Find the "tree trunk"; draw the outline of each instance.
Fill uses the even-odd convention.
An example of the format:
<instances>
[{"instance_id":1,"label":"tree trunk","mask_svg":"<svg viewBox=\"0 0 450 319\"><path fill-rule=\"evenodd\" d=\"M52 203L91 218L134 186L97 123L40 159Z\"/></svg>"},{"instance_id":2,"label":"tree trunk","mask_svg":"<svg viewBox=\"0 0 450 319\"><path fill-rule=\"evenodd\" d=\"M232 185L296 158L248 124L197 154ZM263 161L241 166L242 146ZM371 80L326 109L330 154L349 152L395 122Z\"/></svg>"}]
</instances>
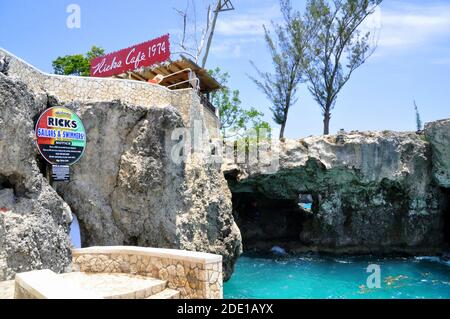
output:
<instances>
[{"instance_id":1,"label":"tree trunk","mask_svg":"<svg viewBox=\"0 0 450 319\"><path fill-rule=\"evenodd\" d=\"M211 30L208 39L206 49L204 56L202 60L202 68L206 68L205 67L209 52L213 37L215 30L215 28L219 12L220 12L221 4L221 0L220 0L217 2L217 6L215 11L214 12L214 18L213 18Z\"/></svg>"},{"instance_id":2,"label":"tree trunk","mask_svg":"<svg viewBox=\"0 0 450 319\"><path fill-rule=\"evenodd\" d=\"M330 108L328 107L326 107L323 116L324 114L323 124L324 122L324 128L323 133L324 135L328 135L329 133L329 124L331 116L330 112Z\"/></svg>"},{"instance_id":3,"label":"tree trunk","mask_svg":"<svg viewBox=\"0 0 450 319\"><path fill-rule=\"evenodd\" d=\"M281 125L279 137L279 139L282 139L284 136L284 132L286 124L286 119Z\"/></svg>"},{"instance_id":4,"label":"tree trunk","mask_svg":"<svg viewBox=\"0 0 450 319\"><path fill-rule=\"evenodd\" d=\"M287 99L286 106L284 112L284 116L283 123L281 125L279 139L282 139L284 136L284 132L287 121L289 108L290 104L290 99L291 101L290 95Z\"/></svg>"}]
</instances>

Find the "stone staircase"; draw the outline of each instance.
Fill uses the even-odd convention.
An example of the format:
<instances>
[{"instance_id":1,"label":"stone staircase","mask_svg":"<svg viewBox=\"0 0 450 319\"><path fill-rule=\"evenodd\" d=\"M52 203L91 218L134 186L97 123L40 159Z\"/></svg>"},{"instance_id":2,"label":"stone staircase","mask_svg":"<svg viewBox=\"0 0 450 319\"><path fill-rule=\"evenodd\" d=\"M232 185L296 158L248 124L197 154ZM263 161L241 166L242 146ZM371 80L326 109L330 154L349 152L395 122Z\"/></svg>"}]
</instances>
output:
<instances>
[{"instance_id":1,"label":"stone staircase","mask_svg":"<svg viewBox=\"0 0 450 319\"><path fill-rule=\"evenodd\" d=\"M30 272L16 275L16 283L20 285L19 294L15 293L11 286L14 286L14 281L9 282L9 295L4 295L1 297L10 299L17 298L26 298L49 299L57 298L64 299L180 299L180 292L176 290L168 288L166 281L144 276L119 273L95 273L75 272L60 274L56 274L48 270Z\"/></svg>"},{"instance_id":2,"label":"stone staircase","mask_svg":"<svg viewBox=\"0 0 450 319\"><path fill-rule=\"evenodd\" d=\"M9 280L11 281L6 281L0 282L0 299L13 299L14 297L14 280Z\"/></svg>"},{"instance_id":3,"label":"stone staircase","mask_svg":"<svg viewBox=\"0 0 450 319\"><path fill-rule=\"evenodd\" d=\"M166 288L160 292L150 296L151 297L145 298L148 299L180 299L180 292L176 290L168 288Z\"/></svg>"},{"instance_id":4,"label":"stone staircase","mask_svg":"<svg viewBox=\"0 0 450 319\"><path fill-rule=\"evenodd\" d=\"M104 299L180 299L180 291L167 288L167 281L156 279L150 277L135 275L115 273L93 273L73 272L59 275L60 277L73 283L85 290L90 291Z\"/></svg>"}]
</instances>

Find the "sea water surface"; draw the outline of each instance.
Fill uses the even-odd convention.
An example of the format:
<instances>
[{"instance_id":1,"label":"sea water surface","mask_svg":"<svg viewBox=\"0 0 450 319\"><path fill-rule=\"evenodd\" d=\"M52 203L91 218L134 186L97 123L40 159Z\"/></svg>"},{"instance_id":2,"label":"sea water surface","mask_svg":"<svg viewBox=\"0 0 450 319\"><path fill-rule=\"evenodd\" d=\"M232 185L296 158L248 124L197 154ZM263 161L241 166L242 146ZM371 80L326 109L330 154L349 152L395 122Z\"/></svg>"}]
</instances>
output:
<instances>
[{"instance_id":1,"label":"sea water surface","mask_svg":"<svg viewBox=\"0 0 450 319\"><path fill-rule=\"evenodd\" d=\"M348 298L352 299L365 298L450 298L450 263L437 257L400 257L350 256L340 257L316 254L306 254L286 257L264 256L252 254L245 254L239 258L232 278L224 284L224 298ZM366 284L368 276L372 274L367 272L367 267L371 264L376 264L380 266L380 288L368 288Z\"/></svg>"}]
</instances>

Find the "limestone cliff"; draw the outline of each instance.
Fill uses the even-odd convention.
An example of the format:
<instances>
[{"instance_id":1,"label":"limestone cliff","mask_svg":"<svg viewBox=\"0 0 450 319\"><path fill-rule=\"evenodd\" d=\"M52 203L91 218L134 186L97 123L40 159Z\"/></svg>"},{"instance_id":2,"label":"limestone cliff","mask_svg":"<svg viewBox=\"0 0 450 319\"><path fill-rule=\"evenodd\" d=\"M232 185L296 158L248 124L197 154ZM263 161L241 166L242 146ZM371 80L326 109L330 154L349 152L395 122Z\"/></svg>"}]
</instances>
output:
<instances>
[{"instance_id":1,"label":"limestone cliff","mask_svg":"<svg viewBox=\"0 0 450 319\"><path fill-rule=\"evenodd\" d=\"M58 272L66 270L71 262L70 241L67 235L72 216L69 208L48 183L42 174L39 168L33 139L34 117L47 107L47 102L44 96L37 98L29 92L26 86L19 82L13 80L0 73L0 281L13 278L15 273L36 269L49 268Z\"/></svg>"},{"instance_id":2,"label":"limestone cliff","mask_svg":"<svg viewBox=\"0 0 450 319\"><path fill-rule=\"evenodd\" d=\"M73 167L73 181L67 184L58 185L58 191L79 219L83 246L106 245L131 245L155 247L177 248L216 253L223 256L225 279L231 275L234 263L241 251L241 242L239 230L234 223L231 211L231 196L219 167L192 160L179 164L175 163L171 157L172 148L178 141L171 140L171 133L173 129L184 125L180 116L174 108L144 107L129 105L117 101L109 103L66 104L66 106L75 110L83 120L88 138L88 146L83 157L78 164Z\"/></svg>"},{"instance_id":3,"label":"limestone cliff","mask_svg":"<svg viewBox=\"0 0 450 319\"><path fill-rule=\"evenodd\" d=\"M450 119L445 119L443 120L426 123L425 128L426 139L430 141L432 151L433 175L436 181L441 187L449 189L450 187Z\"/></svg>"},{"instance_id":4,"label":"limestone cliff","mask_svg":"<svg viewBox=\"0 0 450 319\"><path fill-rule=\"evenodd\" d=\"M188 91L176 94L179 109L166 105L139 105L112 99L129 90L129 83L125 82L123 90L110 92L112 101L103 101L107 98L102 95L101 102L95 102L95 89L90 92L91 100L77 99L77 90L72 92L61 101L58 96L47 97L45 84L33 89L32 83L24 84L13 75L15 68L0 74L0 280L12 278L15 272L33 269L49 268L58 272L64 271L69 265L71 258L68 231L72 217L71 208L79 220L83 245L135 245L187 249L222 254L225 280L231 275L234 263L241 251L240 233L231 214L231 196L220 168L216 165L206 163L193 157L184 163L175 163L171 157L172 146L177 142L170 139L173 128L185 127L190 120L203 119L202 108ZM72 168L72 179L69 184L55 183L52 188L45 177L46 167L41 161L33 142L34 121L45 108L61 104L77 112L82 119L87 133L87 146L83 158ZM72 82L80 82L85 91L89 89L84 78L71 78ZM16 69L23 68L23 64L13 60ZM113 87L120 87L120 82L115 81ZM156 98L159 90L152 89ZM104 87L112 80L105 80ZM60 78L52 78L53 83ZM88 84L93 80L87 79Z\"/></svg>"},{"instance_id":5,"label":"limestone cliff","mask_svg":"<svg viewBox=\"0 0 450 319\"><path fill-rule=\"evenodd\" d=\"M432 253L442 251L449 242L445 237L448 230L448 192L436 183L436 178L444 187L448 177L448 140L449 128L442 124L426 125L433 133L427 133L431 141L427 141L424 135L414 133L378 132L354 132L337 136L310 137L299 140L287 140L280 146L278 170L272 174L264 174L258 167L243 165L228 165L225 170L233 196L235 214L242 233L244 245L248 250L253 247L266 249L275 243L297 251L310 250L340 252L384 253L391 252ZM438 163L433 167L432 158L436 158ZM432 173L437 170L435 180ZM434 145L433 151L429 144Z\"/></svg>"},{"instance_id":6,"label":"limestone cliff","mask_svg":"<svg viewBox=\"0 0 450 319\"><path fill-rule=\"evenodd\" d=\"M357 132L284 141L280 146L279 165L275 173L267 174L257 165L227 163L221 168L192 153L183 164L172 160L173 148L178 141L170 139L173 129L183 127L191 132L197 119L203 123L201 130L216 129L217 120L211 112L207 113L191 90L174 92L140 82L56 76L43 73L0 50L0 68L0 280L13 278L15 272L46 268L61 272L70 268L71 253L68 232L73 212L79 219L83 245L133 245L177 248L210 252L223 255L225 280L231 275L235 260L242 251L240 227L246 248L268 248L277 243L293 250L316 250L336 252L397 252L428 253L439 252L448 247L450 219L450 120L427 123L424 134L385 132ZM45 108L61 104L73 110L83 119L87 134L87 146L84 157L72 167L71 183L50 185L45 177L46 169L33 143L34 121Z\"/></svg>"}]
</instances>

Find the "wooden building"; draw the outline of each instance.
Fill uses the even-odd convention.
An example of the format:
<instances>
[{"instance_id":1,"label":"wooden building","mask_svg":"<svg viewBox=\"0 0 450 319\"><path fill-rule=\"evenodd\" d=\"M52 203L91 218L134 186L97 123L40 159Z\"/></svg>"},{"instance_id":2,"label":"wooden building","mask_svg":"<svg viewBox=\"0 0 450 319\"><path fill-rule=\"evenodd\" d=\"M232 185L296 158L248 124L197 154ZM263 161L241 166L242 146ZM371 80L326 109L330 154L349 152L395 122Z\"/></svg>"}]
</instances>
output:
<instances>
[{"instance_id":1,"label":"wooden building","mask_svg":"<svg viewBox=\"0 0 450 319\"><path fill-rule=\"evenodd\" d=\"M148 67L143 68L114 76L115 78L128 79L143 81L164 86L173 90L187 88L192 88L197 90L203 105L209 109L217 115L217 109L209 102L210 93L222 88L221 85L208 73L206 69L202 68L191 60L183 56L179 60L171 61L171 60Z\"/></svg>"}]
</instances>

